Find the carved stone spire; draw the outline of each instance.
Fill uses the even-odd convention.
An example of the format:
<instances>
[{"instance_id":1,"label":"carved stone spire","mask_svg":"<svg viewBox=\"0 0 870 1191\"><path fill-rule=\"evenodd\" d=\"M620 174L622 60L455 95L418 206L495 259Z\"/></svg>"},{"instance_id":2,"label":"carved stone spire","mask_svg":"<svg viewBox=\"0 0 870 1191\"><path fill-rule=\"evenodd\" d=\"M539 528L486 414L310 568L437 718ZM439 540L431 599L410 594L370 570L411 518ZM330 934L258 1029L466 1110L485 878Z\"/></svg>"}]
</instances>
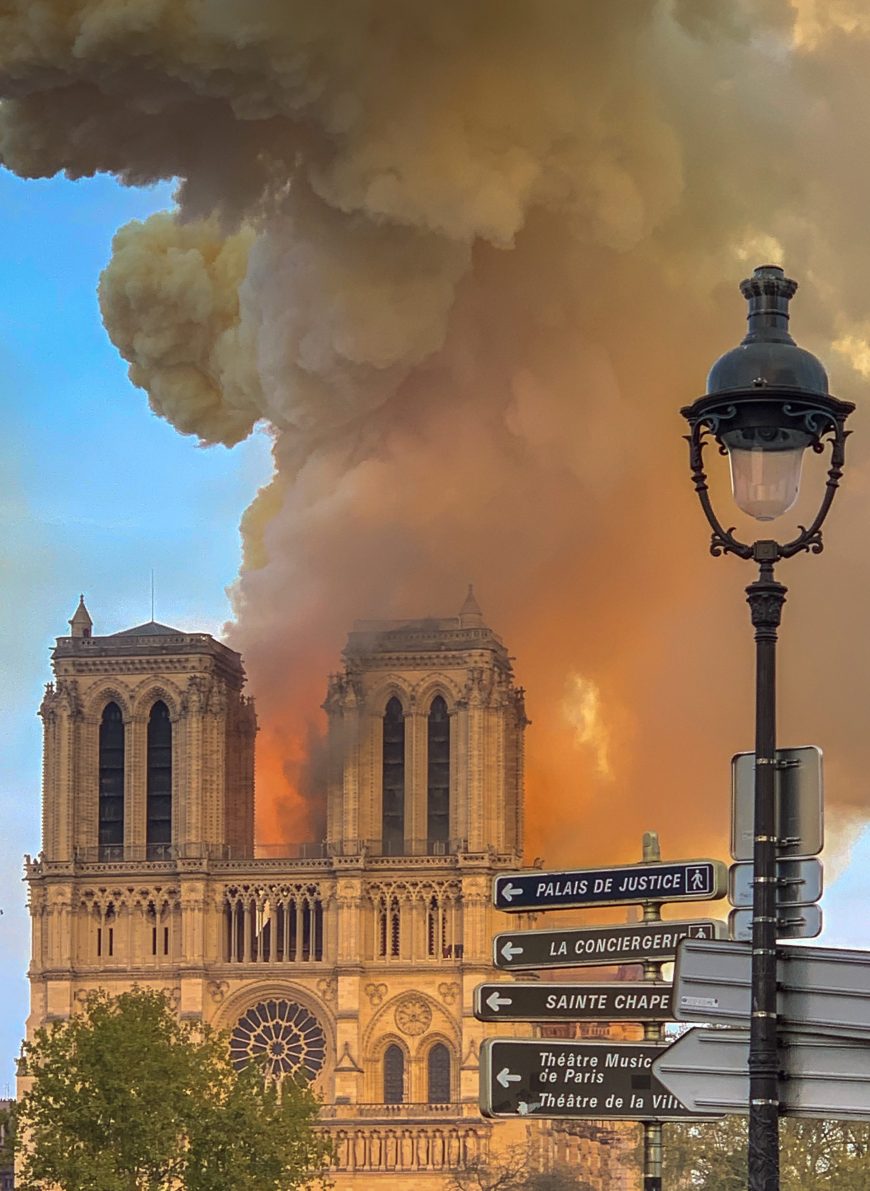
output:
<instances>
[{"instance_id":1,"label":"carved stone spire","mask_svg":"<svg viewBox=\"0 0 870 1191\"><path fill-rule=\"evenodd\" d=\"M92 634L93 623L85 605L83 594L82 594L77 608L72 617L68 622L71 629L71 636L79 638L89 638Z\"/></svg>"},{"instance_id":2,"label":"carved stone spire","mask_svg":"<svg viewBox=\"0 0 870 1191\"><path fill-rule=\"evenodd\" d=\"M469 584L467 594L459 614L461 625L463 627L482 626L484 622L482 612L474 594L473 585Z\"/></svg>"}]
</instances>

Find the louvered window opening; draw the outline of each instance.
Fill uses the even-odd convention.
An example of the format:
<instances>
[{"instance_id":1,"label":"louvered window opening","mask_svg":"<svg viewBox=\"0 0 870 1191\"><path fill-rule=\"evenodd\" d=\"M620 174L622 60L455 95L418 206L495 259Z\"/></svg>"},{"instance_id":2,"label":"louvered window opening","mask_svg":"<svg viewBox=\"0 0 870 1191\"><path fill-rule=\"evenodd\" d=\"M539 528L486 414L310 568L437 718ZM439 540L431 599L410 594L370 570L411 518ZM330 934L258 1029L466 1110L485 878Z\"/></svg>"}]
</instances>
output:
<instances>
[{"instance_id":1,"label":"louvered window opening","mask_svg":"<svg viewBox=\"0 0 870 1191\"><path fill-rule=\"evenodd\" d=\"M121 711L116 703L110 702L103 711L99 732L99 782L98 841L101 857L109 858L123 848L124 838L124 780L125 758L125 729Z\"/></svg>"},{"instance_id":2,"label":"louvered window opening","mask_svg":"<svg viewBox=\"0 0 870 1191\"><path fill-rule=\"evenodd\" d=\"M445 842L449 839L450 799L450 721L445 700L438 695L432 703L428 719L428 787L427 810L427 835L430 842Z\"/></svg>"},{"instance_id":3,"label":"louvered window opening","mask_svg":"<svg viewBox=\"0 0 870 1191\"><path fill-rule=\"evenodd\" d=\"M385 855L401 855L404 850L405 757L405 726L403 709L399 700L393 696L388 702L383 720L383 775L382 798L382 847Z\"/></svg>"},{"instance_id":4,"label":"louvered window opening","mask_svg":"<svg viewBox=\"0 0 870 1191\"><path fill-rule=\"evenodd\" d=\"M146 844L152 856L171 843L172 837L172 727L167 706L161 700L153 705L149 718L147 738L147 805Z\"/></svg>"}]
</instances>

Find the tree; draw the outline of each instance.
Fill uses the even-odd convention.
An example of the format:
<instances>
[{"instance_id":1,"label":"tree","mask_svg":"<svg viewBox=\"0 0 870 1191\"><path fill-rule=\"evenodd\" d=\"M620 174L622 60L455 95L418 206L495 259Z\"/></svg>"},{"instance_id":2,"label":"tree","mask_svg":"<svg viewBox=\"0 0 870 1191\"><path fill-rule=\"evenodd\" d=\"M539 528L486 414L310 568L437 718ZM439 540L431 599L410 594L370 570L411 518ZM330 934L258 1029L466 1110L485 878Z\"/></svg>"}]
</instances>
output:
<instances>
[{"instance_id":1,"label":"tree","mask_svg":"<svg viewBox=\"0 0 870 1191\"><path fill-rule=\"evenodd\" d=\"M535 1169L531 1147L526 1144L517 1144L490 1158L482 1156L466 1159L462 1167L453 1173L450 1182L450 1191L593 1191L591 1184L577 1177L569 1168L559 1168L543 1172Z\"/></svg>"},{"instance_id":2,"label":"tree","mask_svg":"<svg viewBox=\"0 0 870 1191\"><path fill-rule=\"evenodd\" d=\"M663 1185L678 1191L704 1187L706 1191L745 1191L747 1177L746 1122L744 1118L727 1116L718 1121L706 1122L669 1123L665 1128L663 1140Z\"/></svg>"},{"instance_id":3,"label":"tree","mask_svg":"<svg viewBox=\"0 0 870 1191\"><path fill-rule=\"evenodd\" d=\"M20 1168L16 1185L26 1191L39 1191L56 1185L66 1191L203 1191L291 1191L324 1176L331 1152L329 1144L315 1127L319 1104L309 1088L288 1079L279 1087L252 1064L238 1071L230 1060L227 1038L207 1026L179 1021L162 992L134 989L115 998L102 991L90 994L79 1013L67 1021L40 1029L23 1048L24 1073L31 1084L15 1109Z\"/></svg>"},{"instance_id":4,"label":"tree","mask_svg":"<svg viewBox=\"0 0 870 1191\"><path fill-rule=\"evenodd\" d=\"M797 1120L789 1118L780 1121L780 1186L783 1191L864 1191L870 1184L870 1126L837 1120ZM673 1123L666 1126L664 1141L664 1185L678 1191L704 1187L704 1191L744 1191L747 1171L747 1122L745 1117L727 1116L718 1121Z\"/></svg>"},{"instance_id":5,"label":"tree","mask_svg":"<svg viewBox=\"0 0 870 1191\"><path fill-rule=\"evenodd\" d=\"M8 1101L5 1107L0 1110L0 1184L3 1180L2 1176L13 1170L15 1154L15 1101Z\"/></svg>"}]
</instances>

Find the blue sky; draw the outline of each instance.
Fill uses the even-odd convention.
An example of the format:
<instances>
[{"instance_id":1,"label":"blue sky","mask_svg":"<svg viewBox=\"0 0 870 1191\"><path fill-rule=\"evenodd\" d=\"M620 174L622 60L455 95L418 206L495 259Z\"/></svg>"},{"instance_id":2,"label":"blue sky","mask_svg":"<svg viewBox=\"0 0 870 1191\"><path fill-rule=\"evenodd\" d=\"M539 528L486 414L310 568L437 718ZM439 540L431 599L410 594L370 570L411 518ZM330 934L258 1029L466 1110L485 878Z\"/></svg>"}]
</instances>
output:
<instances>
[{"instance_id":1,"label":"blue sky","mask_svg":"<svg viewBox=\"0 0 870 1191\"><path fill-rule=\"evenodd\" d=\"M232 450L200 448L151 414L144 395L128 383L125 366L108 340L100 322L96 294L97 276L109 257L112 234L121 224L171 204L170 187L130 191L105 178L73 183L60 179L26 183L0 170L0 200L6 247L0 259L0 393L4 432L0 441L2 530L0 644L5 669L0 691L3 732L0 754L0 934L4 954L0 1024L0 1093L13 1086L14 1067L27 1011L26 973L29 935L21 874L22 855L39 851L40 725L36 715L43 684L50 678L49 653L54 638L65 633L80 592L84 592L98 633L109 633L150 618L150 572L156 575L156 617L168 623L217 632L230 613L226 592L239 567L239 516L271 472L268 438L262 432ZM836 945L861 946L870 896L870 836L865 830L847 872L829 887L823 903L827 920L837 926L820 941Z\"/></svg>"},{"instance_id":2,"label":"blue sky","mask_svg":"<svg viewBox=\"0 0 870 1191\"><path fill-rule=\"evenodd\" d=\"M0 170L0 201L6 243L0 262L0 396L4 431L0 444L2 531L0 645L4 674L0 689L3 741L0 757L0 934L4 954L0 1024L0 1093L11 1083L27 1009L25 974L29 952L21 856L39 851L40 725L36 712L50 671L49 654L54 638L65 633L80 592L84 592L98 633L108 633L150 619L150 572L154 568L157 620L217 632L231 612L225 590L238 570L240 514L271 473L268 438L262 433L231 451L220 447L204 449L150 413L144 393L129 385L125 365L103 332L95 289L117 227L171 204L170 187L131 191L104 177L75 183L59 179L26 183Z\"/></svg>"}]
</instances>

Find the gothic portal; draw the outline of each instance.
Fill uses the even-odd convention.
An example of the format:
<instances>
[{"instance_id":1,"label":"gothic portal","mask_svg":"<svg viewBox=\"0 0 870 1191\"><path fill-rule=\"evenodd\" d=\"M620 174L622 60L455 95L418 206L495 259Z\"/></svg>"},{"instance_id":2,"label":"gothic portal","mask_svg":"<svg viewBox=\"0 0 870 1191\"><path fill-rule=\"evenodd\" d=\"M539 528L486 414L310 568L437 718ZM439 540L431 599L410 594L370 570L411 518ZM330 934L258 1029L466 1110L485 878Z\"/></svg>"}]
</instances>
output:
<instances>
[{"instance_id":1,"label":"gothic portal","mask_svg":"<svg viewBox=\"0 0 870 1191\"><path fill-rule=\"evenodd\" d=\"M43 851L27 864L33 942L29 1033L47 1021L67 1018L91 988L120 992L134 985L167 989L180 1014L230 1030L232 1054L240 1063L256 1055L275 1076L305 1070L324 1098L323 1116L338 1150L337 1187L443 1187L450 1172L511 1142L530 1138L544 1167L556 1151L594 1172L606 1169L606 1148L591 1140L553 1139L546 1127L484 1121L478 1110L478 1047L489 1028L475 1021L471 1010L474 985L491 977L491 938L507 921L490 906L492 876L522 863L524 702L505 647L470 594L457 617L355 624L339 672L329 678L326 702L330 763L325 840L259 856L254 841L254 713L240 656L207 634L187 633L153 622L109 636L96 636L83 599L53 653L54 676L39 710L44 722Z\"/></svg>"}]
</instances>

